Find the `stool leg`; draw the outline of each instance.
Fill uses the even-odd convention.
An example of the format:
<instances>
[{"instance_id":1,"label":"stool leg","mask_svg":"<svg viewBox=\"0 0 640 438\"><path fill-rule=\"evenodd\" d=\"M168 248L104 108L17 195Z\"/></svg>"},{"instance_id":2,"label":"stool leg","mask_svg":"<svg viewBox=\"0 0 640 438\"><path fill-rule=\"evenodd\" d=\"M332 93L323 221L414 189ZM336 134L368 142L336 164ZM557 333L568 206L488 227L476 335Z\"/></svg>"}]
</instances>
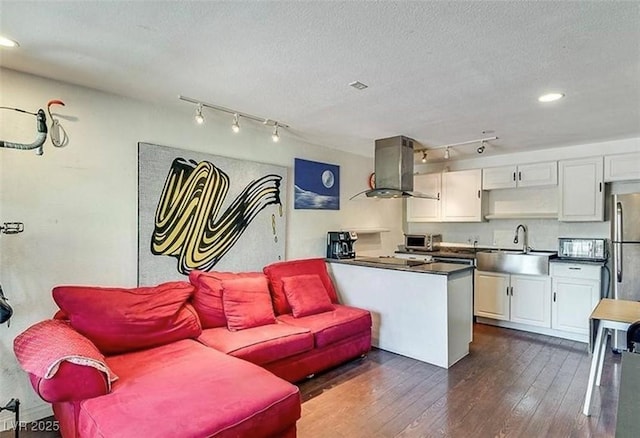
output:
<instances>
[{"instance_id":1,"label":"stool leg","mask_svg":"<svg viewBox=\"0 0 640 438\"><path fill-rule=\"evenodd\" d=\"M594 387L595 386L596 372L598 367L599 359L600 354L601 356L602 350L601 344L603 341L603 335L604 329L602 324L600 324L598 330L593 352L591 363L588 383L583 410L583 415L589 416L590 404L591 404Z\"/></svg>"},{"instance_id":2,"label":"stool leg","mask_svg":"<svg viewBox=\"0 0 640 438\"><path fill-rule=\"evenodd\" d=\"M606 353L606 350L608 329L603 329L603 337L601 346L601 350L598 356L598 365L596 381L596 386L600 386L603 368L603 364Z\"/></svg>"}]
</instances>

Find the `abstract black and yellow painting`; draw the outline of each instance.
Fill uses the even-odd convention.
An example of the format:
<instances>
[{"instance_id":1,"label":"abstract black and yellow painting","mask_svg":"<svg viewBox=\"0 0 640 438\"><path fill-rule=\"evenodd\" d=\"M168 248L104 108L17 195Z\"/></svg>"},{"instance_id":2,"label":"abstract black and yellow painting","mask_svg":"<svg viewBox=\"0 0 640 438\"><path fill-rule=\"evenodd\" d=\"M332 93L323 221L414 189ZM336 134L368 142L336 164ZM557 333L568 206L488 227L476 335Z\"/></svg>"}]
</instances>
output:
<instances>
[{"instance_id":1,"label":"abstract black and yellow painting","mask_svg":"<svg viewBox=\"0 0 640 438\"><path fill-rule=\"evenodd\" d=\"M193 270L218 271L260 271L265 264L284 259L285 243L285 221L284 209L286 181L286 168L267 164L212 155L144 143L138 143L138 193L139 211L138 284L147 285L183 278Z\"/></svg>"}]
</instances>

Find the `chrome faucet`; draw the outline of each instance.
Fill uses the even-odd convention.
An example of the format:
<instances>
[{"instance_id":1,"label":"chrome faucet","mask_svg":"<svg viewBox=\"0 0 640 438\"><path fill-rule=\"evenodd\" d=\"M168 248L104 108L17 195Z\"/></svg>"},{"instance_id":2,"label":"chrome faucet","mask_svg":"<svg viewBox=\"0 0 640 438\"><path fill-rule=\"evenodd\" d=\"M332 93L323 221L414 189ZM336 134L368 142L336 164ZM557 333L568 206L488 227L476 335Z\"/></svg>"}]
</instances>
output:
<instances>
[{"instance_id":1,"label":"chrome faucet","mask_svg":"<svg viewBox=\"0 0 640 438\"><path fill-rule=\"evenodd\" d=\"M519 230L522 229L523 231L523 251L525 254L529 252L528 239L528 231L526 226L522 224L519 224L516 229L514 238L513 243L516 244L519 242Z\"/></svg>"}]
</instances>

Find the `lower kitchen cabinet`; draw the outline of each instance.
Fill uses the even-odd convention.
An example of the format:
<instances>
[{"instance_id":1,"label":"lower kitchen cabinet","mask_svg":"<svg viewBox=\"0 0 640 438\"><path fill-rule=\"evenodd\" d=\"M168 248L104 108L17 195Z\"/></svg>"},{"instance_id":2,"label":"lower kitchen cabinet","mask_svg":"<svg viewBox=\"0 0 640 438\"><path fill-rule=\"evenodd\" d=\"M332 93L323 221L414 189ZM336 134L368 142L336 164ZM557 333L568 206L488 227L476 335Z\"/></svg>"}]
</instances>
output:
<instances>
[{"instance_id":1,"label":"lower kitchen cabinet","mask_svg":"<svg viewBox=\"0 0 640 438\"><path fill-rule=\"evenodd\" d=\"M551 284L550 277L544 276L514 275L481 271L476 271L475 276L474 305L474 315L497 320L542 327L551 327L551 301L550 296Z\"/></svg>"},{"instance_id":2,"label":"lower kitchen cabinet","mask_svg":"<svg viewBox=\"0 0 640 438\"><path fill-rule=\"evenodd\" d=\"M551 327L551 278L546 276L511 275L511 321L518 323L543 327Z\"/></svg>"},{"instance_id":3,"label":"lower kitchen cabinet","mask_svg":"<svg viewBox=\"0 0 640 438\"><path fill-rule=\"evenodd\" d=\"M550 267L550 276L514 275L481 271L475 271L474 304L474 313L478 322L550 335L588 343L589 333L589 317L601 297L601 281L602 269L601 265L579 263L551 262Z\"/></svg>"},{"instance_id":4,"label":"lower kitchen cabinet","mask_svg":"<svg viewBox=\"0 0 640 438\"><path fill-rule=\"evenodd\" d=\"M476 270L474 282L474 315L500 320L504 320L508 321L510 318L510 298L509 294L510 282L510 275L498 273L480 271Z\"/></svg>"},{"instance_id":5,"label":"lower kitchen cabinet","mask_svg":"<svg viewBox=\"0 0 640 438\"><path fill-rule=\"evenodd\" d=\"M601 298L601 267L597 265L590 265L575 263L551 263L552 289L553 294L552 311L552 328L561 331L577 335L586 342L589 335L589 316Z\"/></svg>"}]
</instances>

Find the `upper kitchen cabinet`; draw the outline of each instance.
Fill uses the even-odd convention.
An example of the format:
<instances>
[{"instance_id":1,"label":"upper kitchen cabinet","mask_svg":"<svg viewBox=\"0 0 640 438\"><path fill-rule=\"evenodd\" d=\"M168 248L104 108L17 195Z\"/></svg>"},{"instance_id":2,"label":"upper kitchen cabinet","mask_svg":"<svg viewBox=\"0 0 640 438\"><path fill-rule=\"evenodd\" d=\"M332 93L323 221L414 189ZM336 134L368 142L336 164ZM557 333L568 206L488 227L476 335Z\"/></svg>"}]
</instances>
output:
<instances>
[{"instance_id":1,"label":"upper kitchen cabinet","mask_svg":"<svg viewBox=\"0 0 640 438\"><path fill-rule=\"evenodd\" d=\"M442 197L441 216L443 222L481 222L483 218L482 169L469 170L452 172L446 172L442 174Z\"/></svg>"},{"instance_id":2,"label":"upper kitchen cabinet","mask_svg":"<svg viewBox=\"0 0 640 438\"><path fill-rule=\"evenodd\" d=\"M557 185L558 181L557 172L557 161L549 162L519 165L503 166L483 169L482 184L483 190L487 190L522 187L547 186Z\"/></svg>"},{"instance_id":3,"label":"upper kitchen cabinet","mask_svg":"<svg viewBox=\"0 0 640 438\"><path fill-rule=\"evenodd\" d=\"M582 159L559 161L559 209L558 220L572 222L604 221L604 197L603 160L602 156Z\"/></svg>"},{"instance_id":4,"label":"upper kitchen cabinet","mask_svg":"<svg viewBox=\"0 0 640 438\"><path fill-rule=\"evenodd\" d=\"M604 181L608 182L634 180L640 180L640 152L631 153L612 155L604 156Z\"/></svg>"},{"instance_id":5,"label":"upper kitchen cabinet","mask_svg":"<svg viewBox=\"0 0 640 438\"><path fill-rule=\"evenodd\" d=\"M483 218L483 194L481 189L482 177L481 169L472 170L414 175L414 191L440 196L440 200L417 198L407 198L406 203L406 212L407 222L480 222Z\"/></svg>"},{"instance_id":6,"label":"upper kitchen cabinet","mask_svg":"<svg viewBox=\"0 0 640 438\"><path fill-rule=\"evenodd\" d=\"M442 203L440 199L407 198L407 222L437 222L441 221L441 205ZM414 190L426 194L435 195L441 198L441 193L442 173L432 173L430 174L422 174L414 176Z\"/></svg>"}]
</instances>

